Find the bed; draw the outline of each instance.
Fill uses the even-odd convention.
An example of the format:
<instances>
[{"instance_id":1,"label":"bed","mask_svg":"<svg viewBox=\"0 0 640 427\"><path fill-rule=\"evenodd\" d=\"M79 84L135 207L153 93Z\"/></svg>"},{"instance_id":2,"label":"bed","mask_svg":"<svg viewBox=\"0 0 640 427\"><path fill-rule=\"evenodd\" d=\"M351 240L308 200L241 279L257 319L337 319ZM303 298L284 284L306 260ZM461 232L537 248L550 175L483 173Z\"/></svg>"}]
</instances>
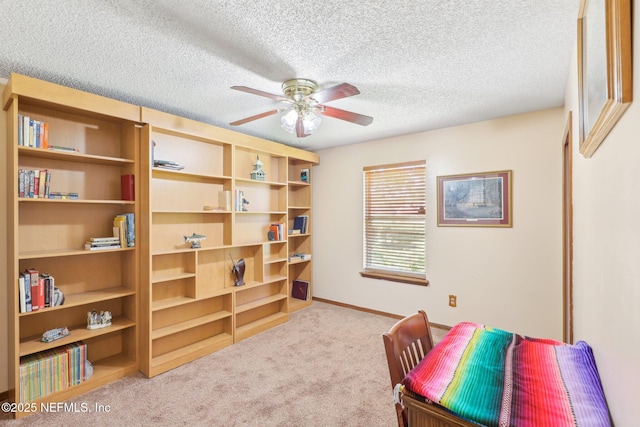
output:
<instances>
[{"instance_id":1,"label":"bed","mask_svg":"<svg viewBox=\"0 0 640 427\"><path fill-rule=\"evenodd\" d=\"M456 426L506 426L529 427L593 426L602 427L611 425L609 412L591 348L583 341L570 345L552 340L532 338L470 322L464 322L455 326L405 377L396 387L395 394L396 402L407 408L410 427Z\"/></svg>"}]
</instances>

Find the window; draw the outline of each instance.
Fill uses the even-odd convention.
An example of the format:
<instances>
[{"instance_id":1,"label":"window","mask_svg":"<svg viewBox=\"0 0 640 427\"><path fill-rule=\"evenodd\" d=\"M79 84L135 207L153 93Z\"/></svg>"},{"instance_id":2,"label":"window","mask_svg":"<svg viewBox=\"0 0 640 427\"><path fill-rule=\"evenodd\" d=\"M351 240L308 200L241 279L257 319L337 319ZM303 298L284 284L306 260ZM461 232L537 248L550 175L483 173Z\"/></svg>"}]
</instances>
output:
<instances>
[{"instance_id":1,"label":"window","mask_svg":"<svg viewBox=\"0 0 640 427\"><path fill-rule=\"evenodd\" d=\"M361 276L425 285L429 283L426 279L425 252L426 248L425 235L425 212L426 184L425 161L367 167L363 171L364 191L363 270Z\"/></svg>"}]
</instances>

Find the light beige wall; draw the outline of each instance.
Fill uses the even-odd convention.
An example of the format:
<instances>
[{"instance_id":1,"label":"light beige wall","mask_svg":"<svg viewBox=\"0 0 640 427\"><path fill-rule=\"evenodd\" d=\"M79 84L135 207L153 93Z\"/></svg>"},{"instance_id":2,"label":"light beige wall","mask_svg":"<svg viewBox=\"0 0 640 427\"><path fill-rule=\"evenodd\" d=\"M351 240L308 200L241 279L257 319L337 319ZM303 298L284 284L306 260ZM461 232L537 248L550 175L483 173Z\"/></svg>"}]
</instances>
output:
<instances>
[{"instance_id":1,"label":"light beige wall","mask_svg":"<svg viewBox=\"0 0 640 427\"><path fill-rule=\"evenodd\" d=\"M314 170L314 280L314 296L399 315L410 314L424 308L433 322L449 325L462 321L473 321L534 336L562 339L561 191L563 110L559 108L423 133L318 151L322 162ZM425 158L427 166L427 277L431 284L427 287L363 278L359 274L362 264L362 166L409 161ZM440 175L492 171L513 169L514 228L436 227L436 177ZM458 308L449 308L448 294L458 295Z\"/></svg>"},{"instance_id":2,"label":"light beige wall","mask_svg":"<svg viewBox=\"0 0 640 427\"><path fill-rule=\"evenodd\" d=\"M6 138L7 134L6 127L6 115L0 109L0 218L0 255L0 317L0 350L0 382L0 393L8 390L8 356L7 352L8 344L8 336L7 297L7 280L6 276L7 266L6 240L7 208L7 181ZM7 82L5 79L0 79L0 93L3 92Z\"/></svg>"},{"instance_id":3,"label":"light beige wall","mask_svg":"<svg viewBox=\"0 0 640 427\"><path fill-rule=\"evenodd\" d=\"M613 420L616 426L632 426L638 424L637 390L640 383L640 308L640 143L638 128L640 120L640 82L635 78L633 103L591 158L585 159L578 152L578 113L577 70L572 71L564 104L567 111L573 111L574 147L573 160L574 218L574 293L575 339L585 341L592 346ZM634 70L639 70L640 44L639 31L634 31ZM635 8L632 22L640 22L640 10Z\"/></svg>"}]
</instances>

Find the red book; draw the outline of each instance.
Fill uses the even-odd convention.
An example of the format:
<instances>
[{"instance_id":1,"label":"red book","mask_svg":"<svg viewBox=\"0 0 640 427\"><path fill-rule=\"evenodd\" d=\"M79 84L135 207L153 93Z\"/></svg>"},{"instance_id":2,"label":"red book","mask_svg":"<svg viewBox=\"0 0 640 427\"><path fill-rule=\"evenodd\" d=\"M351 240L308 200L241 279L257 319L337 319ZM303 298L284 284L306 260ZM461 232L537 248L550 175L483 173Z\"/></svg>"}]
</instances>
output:
<instances>
[{"instance_id":1,"label":"red book","mask_svg":"<svg viewBox=\"0 0 640 427\"><path fill-rule=\"evenodd\" d=\"M45 308L45 278L43 277L39 277L37 281L38 285L37 294L37 302L38 306L40 309Z\"/></svg>"},{"instance_id":2,"label":"red book","mask_svg":"<svg viewBox=\"0 0 640 427\"><path fill-rule=\"evenodd\" d=\"M30 275L31 294L32 312L42 308L39 304L38 290L39 286L39 271L34 269L29 269L25 272Z\"/></svg>"},{"instance_id":3,"label":"red book","mask_svg":"<svg viewBox=\"0 0 640 427\"><path fill-rule=\"evenodd\" d=\"M135 199L135 194L134 175L129 174L121 176L121 200L134 201Z\"/></svg>"}]
</instances>

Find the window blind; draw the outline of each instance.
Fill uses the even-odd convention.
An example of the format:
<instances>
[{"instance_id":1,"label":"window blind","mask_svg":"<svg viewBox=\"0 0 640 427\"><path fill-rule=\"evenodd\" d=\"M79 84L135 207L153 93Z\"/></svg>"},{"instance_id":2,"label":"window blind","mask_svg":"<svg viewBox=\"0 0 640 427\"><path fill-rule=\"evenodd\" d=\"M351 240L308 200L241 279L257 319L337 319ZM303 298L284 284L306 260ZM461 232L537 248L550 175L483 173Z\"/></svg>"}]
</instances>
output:
<instances>
[{"instance_id":1,"label":"window blind","mask_svg":"<svg viewBox=\"0 0 640 427\"><path fill-rule=\"evenodd\" d=\"M425 278L425 252L426 248L425 235L425 214L426 182L425 161L369 167L363 169L364 192L364 254L363 267L366 272L377 272L385 274L403 275Z\"/></svg>"}]
</instances>

